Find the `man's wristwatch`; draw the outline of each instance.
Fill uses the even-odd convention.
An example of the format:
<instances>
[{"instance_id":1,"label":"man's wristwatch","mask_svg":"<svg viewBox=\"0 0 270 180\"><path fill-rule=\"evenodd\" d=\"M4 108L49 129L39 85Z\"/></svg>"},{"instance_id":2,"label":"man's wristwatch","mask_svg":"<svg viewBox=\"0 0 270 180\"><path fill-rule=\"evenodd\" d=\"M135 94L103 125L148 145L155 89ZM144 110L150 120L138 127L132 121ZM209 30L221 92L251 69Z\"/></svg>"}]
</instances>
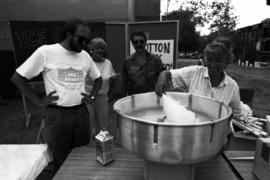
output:
<instances>
[{"instance_id":1,"label":"man's wristwatch","mask_svg":"<svg viewBox=\"0 0 270 180\"><path fill-rule=\"evenodd\" d=\"M95 96L91 96L91 98L90 96L91 100L95 101L93 100L95 100Z\"/></svg>"}]
</instances>

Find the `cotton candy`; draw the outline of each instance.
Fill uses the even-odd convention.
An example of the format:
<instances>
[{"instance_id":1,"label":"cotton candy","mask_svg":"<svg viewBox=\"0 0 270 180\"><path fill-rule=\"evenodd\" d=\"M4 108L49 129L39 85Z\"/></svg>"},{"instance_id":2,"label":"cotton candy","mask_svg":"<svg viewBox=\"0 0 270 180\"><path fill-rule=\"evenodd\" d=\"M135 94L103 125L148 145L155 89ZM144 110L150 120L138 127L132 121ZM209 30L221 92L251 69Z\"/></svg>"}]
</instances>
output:
<instances>
[{"instance_id":1,"label":"cotton candy","mask_svg":"<svg viewBox=\"0 0 270 180\"><path fill-rule=\"evenodd\" d=\"M165 122L176 124L193 124L198 122L198 120L195 116L195 113L189 110L178 101L174 100L171 96L167 95L163 95L162 97L163 103L163 109L164 113L166 116Z\"/></svg>"}]
</instances>

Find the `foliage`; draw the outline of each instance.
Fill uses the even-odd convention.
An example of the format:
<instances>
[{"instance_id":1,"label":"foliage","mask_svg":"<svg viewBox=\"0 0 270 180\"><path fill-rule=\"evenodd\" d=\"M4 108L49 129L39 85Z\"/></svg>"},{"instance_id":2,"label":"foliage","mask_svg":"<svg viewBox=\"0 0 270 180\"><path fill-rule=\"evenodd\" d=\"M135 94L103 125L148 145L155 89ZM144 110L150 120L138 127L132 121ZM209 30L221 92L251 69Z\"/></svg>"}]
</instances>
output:
<instances>
[{"instance_id":1,"label":"foliage","mask_svg":"<svg viewBox=\"0 0 270 180\"><path fill-rule=\"evenodd\" d=\"M219 2L213 1L210 6L211 10L210 14L213 19L210 25L211 32L218 32L218 34L225 35L234 30L236 26L237 20L238 22L238 17L233 14L233 7L231 4L231 0L227 0Z\"/></svg>"},{"instance_id":2,"label":"foliage","mask_svg":"<svg viewBox=\"0 0 270 180\"><path fill-rule=\"evenodd\" d=\"M177 10L179 11L174 11L164 16L163 20L179 20L179 33L178 50L181 51L187 52L188 51L193 51L197 49L197 46L199 37L199 33L198 32L197 33L195 28L196 24L192 19L193 17L193 12L188 10L180 10L182 11Z\"/></svg>"},{"instance_id":3,"label":"foliage","mask_svg":"<svg viewBox=\"0 0 270 180\"><path fill-rule=\"evenodd\" d=\"M193 12L194 18L193 18L195 23L196 21L196 26L200 26L205 27L208 25L211 31L211 33L215 33L223 35L228 33L234 30L238 21L238 17L234 15L234 8L232 5L232 1L230 0L209 1L203 0L194 1L196 0L190 0L185 2L181 5L181 6Z\"/></svg>"},{"instance_id":4,"label":"foliage","mask_svg":"<svg viewBox=\"0 0 270 180\"><path fill-rule=\"evenodd\" d=\"M209 24L209 16L210 14L208 12L209 6L209 2L207 1L200 0L196 1L187 1L182 3L180 7L181 9L190 11L192 14L191 20L196 23L196 26L199 26L204 27L208 22Z\"/></svg>"},{"instance_id":5,"label":"foliage","mask_svg":"<svg viewBox=\"0 0 270 180\"><path fill-rule=\"evenodd\" d=\"M206 42L210 41L217 36L227 35L235 29L238 17L233 14L234 10L230 0L209 1L205 0L187 0L182 2L178 10L167 13L163 16L163 20L179 20L179 51L191 51L200 49L205 46ZM206 27L208 26L211 32L209 37L201 37L199 33L196 29L200 27Z\"/></svg>"}]
</instances>

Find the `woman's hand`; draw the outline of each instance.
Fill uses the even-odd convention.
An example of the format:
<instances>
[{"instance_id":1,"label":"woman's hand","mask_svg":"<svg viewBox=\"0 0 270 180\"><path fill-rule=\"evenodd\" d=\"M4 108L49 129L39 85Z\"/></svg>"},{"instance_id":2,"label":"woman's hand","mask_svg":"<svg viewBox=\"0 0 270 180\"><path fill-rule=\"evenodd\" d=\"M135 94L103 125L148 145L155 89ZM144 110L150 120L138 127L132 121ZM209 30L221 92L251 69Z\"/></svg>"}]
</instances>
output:
<instances>
[{"instance_id":1,"label":"woman's hand","mask_svg":"<svg viewBox=\"0 0 270 180\"><path fill-rule=\"evenodd\" d=\"M170 71L165 71L161 72L159 76L156 84L155 91L158 96L163 96L161 95L166 93L165 92L168 88L169 90L169 86L171 79L171 75Z\"/></svg>"}]
</instances>

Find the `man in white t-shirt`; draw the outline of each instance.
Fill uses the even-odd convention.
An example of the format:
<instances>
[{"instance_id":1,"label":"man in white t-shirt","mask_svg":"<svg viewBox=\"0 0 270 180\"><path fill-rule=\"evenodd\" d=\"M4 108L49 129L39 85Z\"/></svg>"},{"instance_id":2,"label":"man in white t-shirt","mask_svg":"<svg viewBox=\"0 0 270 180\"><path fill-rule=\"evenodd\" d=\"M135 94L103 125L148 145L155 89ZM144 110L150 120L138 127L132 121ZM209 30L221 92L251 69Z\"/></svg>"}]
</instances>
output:
<instances>
[{"instance_id":1,"label":"man in white t-shirt","mask_svg":"<svg viewBox=\"0 0 270 180\"><path fill-rule=\"evenodd\" d=\"M42 138L48 145L54 156L55 171L59 168L73 147L85 145L89 143L89 125L88 112L85 103L92 103L97 95L102 83L102 80L100 72L87 52L83 50L89 41L89 35L90 31L86 23L78 19L74 19L67 22L65 26L64 33L65 39L60 43L49 45L44 45L38 48L21 66L17 68L12 78L15 85L31 100L41 107L46 107L46 114L45 127L42 133ZM40 97L32 91L27 81L40 74L42 73L46 92L46 96ZM94 79L94 84L90 95L85 95L85 78L87 77Z\"/></svg>"}]
</instances>

